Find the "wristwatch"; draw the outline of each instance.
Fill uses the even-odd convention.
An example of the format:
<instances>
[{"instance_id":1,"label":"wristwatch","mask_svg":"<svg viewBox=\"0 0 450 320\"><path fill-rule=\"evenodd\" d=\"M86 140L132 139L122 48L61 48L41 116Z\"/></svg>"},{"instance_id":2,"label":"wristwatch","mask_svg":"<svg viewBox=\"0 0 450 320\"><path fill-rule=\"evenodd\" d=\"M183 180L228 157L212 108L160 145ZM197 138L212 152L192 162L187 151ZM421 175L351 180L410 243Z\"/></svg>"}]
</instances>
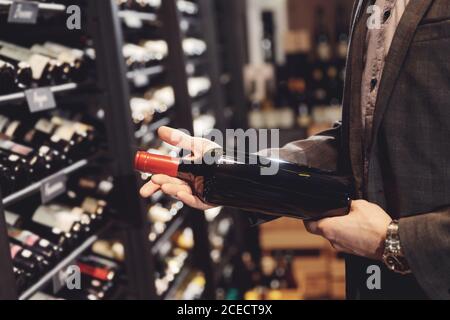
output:
<instances>
[{"instance_id":1,"label":"wristwatch","mask_svg":"<svg viewBox=\"0 0 450 320\"><path fill-rule=\"evenodd\" d=\"M392 271L403 275L410 274L411 270L402 249L400 241L399 232L399 223L397 220L393 220L388 227L385 243L385 246L383 256L383 261L388 268Z\"/></svg>"}]
</instances>

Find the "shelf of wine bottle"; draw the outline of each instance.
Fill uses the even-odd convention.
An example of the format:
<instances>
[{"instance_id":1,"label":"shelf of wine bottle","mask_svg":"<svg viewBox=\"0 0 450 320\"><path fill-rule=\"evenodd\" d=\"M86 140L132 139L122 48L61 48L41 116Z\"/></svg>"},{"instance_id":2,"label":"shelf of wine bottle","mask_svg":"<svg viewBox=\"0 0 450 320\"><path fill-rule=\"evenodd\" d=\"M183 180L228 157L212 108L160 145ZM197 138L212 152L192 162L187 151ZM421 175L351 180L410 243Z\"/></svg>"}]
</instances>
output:
<instances>
[{"instance_id":1,"label":"shelf of wine bottle","mask_svg":"<svg viewBox=\"0 0 450 320\"><path fill-rule=\"evenodd\" d=\"M45 3L34 1L29 1L32 2L37 3L39 10L52 11L61 12L65 12L66 10L66 6L62 4L54 3ZM9 0L0 0L0 6L8 6L12 5L15 1Z\"/></svg>"},{"instance_id":2,"label":"shelf of wine bottle","mask_svg":"<svg viewBox=\"0 0 450 320\"><path fill-rule=\"evenodd\" d=\"M122 10L120 11L119 12L119 17L123 19L127 19L130 17L135 18L133 19L138 19L144 22L155 22L159 21L157 15L153 13L141 12L130 10Z\"/></svg>"},{"instance_id":3,"label":"shelf of wine bottle","mask_svg":"<svg viewBox=\"0 0 450 320\"><path fill-rule=\"evenodd\" d=\"M42 180L34 183L27 187L8 196L3 199L3 206L11 205L37 192L41 189L42 185L45 180ZM89 161L85 159L83 159L69 166L54 175L68 175L88 165Z\"/></svg>"},{"instance_id":4,"label":"shelf of wine bottle","mask_svg":"<svg viewBox=\"0 0 450 320\"><path fill-rule=\"evenodd\" d=\"M181 210L173 219L173 220L169 222L167 227L163 234L162 234L156 239L152 245L151 254L156 255L160 249L175 233L178 230L183 226L187 219L188 211L187 213L188 209L184 210Z\"/></svg>"},{"instance_id":5,"label":"shelf of wine bottle","mask_svg":"<svg viewBox=\"0 0 450 320\"><path fill-rule=\"evenodd\" d=\"M169 288L163 295L163 300L173 300L175 299L175 295L177 291L187 278L191 272L193 270L192 269L189 257L187 262L186 261L182 268L182 269L173 282Z\"/></svg>"},{"instance_id":6,"label":"shelf of wine bottle","mask_svg":"<svg viewBox=\"0 0 450 320\"><path fill-rule=\"evenodd\" d=\"M149 77L156 76L160 74L165 70L163 66L158 65L150 67L141 69L134 70L127 72L127 78L130 80L136 79L136 77Z\"/></svg>"},{"instance_id":7,"label":"shelf of wine bottle","mask_svg":"<svg viewBox=\"0 0 450 320\"><path fill-rule=\"evenodd\" d=\"M223 275L223 272L226 267L231 263L234 256L239 252L238 248L232 246L227 249L225 249L225 252L222 257L220 262L214 269L214 278L216 283L219 283L218 282Z\"/></svg>"},{"instance_id":8,"label":"shelf of wine bottle","mask_svg":"<svg viewBox=\"0 0 450 320\"><path fill-rule=\"evenodd\" d=\"M0 95L0 105L7 104L18 101L23 100L26 98L25 92L23 90L22 92L18 92L4 95ZM66 84L58 85L50 87L51 92L56 93L62 93L71 91L75 90L79 87L78 84L74 83L68 83Z\"/></svg>"},{"instance_id":9,"label":"shelf of wine bottle","mask_svg":"<svg viewBox=\"0 0 450 320\"><path fill-rule=\"evenodd\" d=\"M20 295L19 300L25 300L31 297L35 293L40 290L45 286L62 270L71 264L72 264L75 259L81 255L95 243L106 230L111 226L108 222L103 228L95 234L86 239L83 243L76 248L68 255L42 277L34 284L24 292Z\"/></svg>"}]
</instances>

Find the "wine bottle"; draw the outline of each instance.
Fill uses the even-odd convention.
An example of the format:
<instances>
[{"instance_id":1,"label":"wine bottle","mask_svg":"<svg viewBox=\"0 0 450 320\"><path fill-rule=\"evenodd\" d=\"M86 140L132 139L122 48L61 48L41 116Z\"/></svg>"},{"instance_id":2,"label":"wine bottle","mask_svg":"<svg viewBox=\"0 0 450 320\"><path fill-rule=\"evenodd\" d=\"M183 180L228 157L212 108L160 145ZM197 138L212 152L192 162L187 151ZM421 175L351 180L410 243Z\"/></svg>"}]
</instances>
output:
<instances>
[{"instance_id":1,"label":"wine bottle","mask_svg":"<svg viewBox=\"0 0 450 320\"><path fill-rule=\"evenodd\" d=\"M3 65L2 70L2 77L7 85L4 89L0 89L1 90L7 92L7 89L16 89L16 84L19 89L26 89L31 85L32 81L32 72L31 68L29 64L23 61L19 61L16 59L9 59L11 53L1 59ZM10 80L13 75L14 87L11 87ZM3 56L2 52L6 50L1 48L1 43L0 45L0 56Z\"/></svg>"},{"instance_id":2,"label":"wine bottle","mask_svg":"<svg viewBox=\"0 0 450 320\"><path fill-rule=\"evenodd\" d=\"M62 251L57 245L53 244L49 241L40 237L31 231L18 229L10 226L8 226L7 230L9 238L14 242L19 245L33 252L42 256L46 259L50 261L55 261L59 258Z\"/></svg>"},{"instance_id":3,"label":"wine bottle","mask_svg":"<svg viewBox=\"0 0 450 320\"><path fill-rule=\"evenodd\" d=\"M29 250L24 248L19 245L14 244L10 244L10 250L12 261L13 259L13 264L25 270L33 275L37 275L47 270L50 266L49 262L39 255L35 254Z\"/></svg>"},{"instance_id":4,"label":"wine bottle","mask_svg":"<svg viewBox=\"0 0 450 320\"><path fill-rule=\"evenodd\" d=\"M67 233L77 234L81 241L83 239L92 232L91 218L80 207L71 207L57 203L53 203L48 205L42 205L37 209L32 218L33 222L41 224L45 226L53 228L55 227Z\"/></svg>"},{"instance_id":5,"label":"wine bottle","mask_svg":"<svg viewBox=\"0 0 450 320\"><path fill-rule=\"evenodd\" d=\"M5 61L1 60L0 61L0 94L5 94L13 92L17 87L16 82L15 69L13 65Z\"/></svg>"},{"instance_id":6,"label":"wine bottle","mask_svg":"<svg viewBox=\"0 0 450 320\"><path fill-rule=\"evenodd\" d=\"M53 217L49 217L49 222L44 224L31 220L23 219L21 215L9 211L5 211L5 219L8 226L20 229L32 230L32 232L46 239L55 244L65 252L76 245L81 227L79 224L74 224L67 233L59 228L64 227L64 221L59 221ZM44 209L42 208L36 211L33 216L39 216ZM42 218L38 217L38 221L44 219Z\"/></svg>"},{"instance_id":7,"label":"wine bottle","mask_svg":"<svg viewBox=\"0 0 450 320\"><path fill-rule=\"evenodd\" d=\"M51 118L51 123L57 127L55 132L51 139L53 143L61 144L61 143L65 144L69 143L70 147L67 151L69 159L79 160L92 154L96 148L97 139L94 128L87 124L78 121L74 121L55 116Z\"/></svg>"},{"instance_id":8,"label":"wine bottle","mask_svg":"<svg viewBox=\"0 0 450 320\"><path fill-rule=\"evenodd\" d=\"M50 85L64 82L70 71L70 68L58 61L42 55L34 53L30 50L4 41L0 41L0 56L18 65L21 63L27 63L31 68L33 81L34 80L40 85Z\"/></svg>"},{"instance_id":9,"label":"wine bottle","mask_svg":"<svg viewBox=\"0 0 450 320\"><path fill-rule=\"evenodd\" d=\"M109 281L113 280L119 267L118 264L110 260L93 255L83 256L78 260L77 265L82 273L101 281Z\"/></svg>"},{"instance_id":10,"label":"wine bottle","mask_svg":"<svg viewBox=\"0 0 450 320\"><path fill-rule=\"evenodd\" d=\"M17 188L16 176L13 170L3 164L0 164L0 185L3 197L4 196L5 197L9 195L14 192Z\"/></svg>"},{"instance_id":11,"label":"wine bottle","mask_svg":"<svg viewBox=\"0 0 450 320\"><path fill-rule=\"evenodd\" d=\"M82 78L81 73L87 70L83 70L83 62L67 52L57 53L53 51L48 48L38 44L34 44L30 49L31 52L44 56L48 57L57 61L62 65L63 69L67 71L64 75L66 81L75 80L81 80Z\"/></svg>"},{"instance_id":12,"label":"wine bottle","mask_svg":"<svg viewBox=\"0 0 450 320\"><path fill-rule=\"evenodd\" d=\"M42 132L37 130L37 129L45 119L38 120L38 122L29 119L13 120L7 119L8 123L0 128L0 133L4 134L11 139L17 142L22 143L31 148L38 148L38 155L46 159L48 170L43 174L52 173L65 167L67 163L66 155L58 150L51 148L53 147L49 142L49 137L43 137L38 134ZM7 117L0 116L2 119Z\"/></svg>"},{"instance_id":13,"label":"wine bottle","mask_svg":"<svg viewBox=\"0 0 450 320\"><path fill-rule=\"evenodd\" d=\"M278 216L285 216L309 220L314 220L326 217L347 214L350 206L352 187L350 178L338 176L334 173L297 165L280 160L272 160L254 155L250 155L229 157L221 155L221 151L216 149L209 152L205 155L207 161L190 161L142 152L138 152L135 159L135 167L138 171L156 174L165 174L172 177L177 177L189 183L195 194L206 203L221 206L226 206ZM264 175L261 171L269 168L272 175ZM274 170L275 162L279 170Z\"/></svg>"},{"instance_id":14,"label":"wine bottle","mask_svg":"<svg viewBox=\"0 0 450 320\"><path fill-rule=\"evenodd\" d=\"M116 0L118 7L122 10L132 10L140 12L157 12L161 5L161 0Z\"/></svg>"},{"instance_id":15,"label":"wine bottle","mask_svg":"<svg viewBox=\"0 0 450 320\"><path fill-rule=\"evenodd\" d=\"M49 175L53 172L52 167L52 161L49 149L41 148L42 149L38 152L31 148L17 143L10 140L6 137L0 135L0 152L6 156L12 156L19 157L22 164L26 168L31 177L37 179L41 179Z\"/></svg>"},{"instance_id":16,"label":"wine bottle","mask_svg":"<svg viewBox=\"0 0 450 320\"><path fill-rule=\"evenodd\" d=\"M28 287L31 282L33 277L32 276L29 272L26 272L22 269L18 268L14 266L13 269L14 274L16 282L17 289L20 293L21 292L27 287Z\"/></svg>"}]
</instances>

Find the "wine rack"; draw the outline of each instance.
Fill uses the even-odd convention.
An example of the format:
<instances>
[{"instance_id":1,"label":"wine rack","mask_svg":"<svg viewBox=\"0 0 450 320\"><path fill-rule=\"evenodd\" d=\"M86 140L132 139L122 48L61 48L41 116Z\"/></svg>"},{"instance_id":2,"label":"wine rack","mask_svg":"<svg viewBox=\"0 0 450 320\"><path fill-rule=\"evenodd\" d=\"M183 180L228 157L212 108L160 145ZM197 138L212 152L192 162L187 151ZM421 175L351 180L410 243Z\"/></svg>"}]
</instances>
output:
<instances>
[{"instance_id":1,"label":"wine rack","mask_svg":"<svg viewBox=\"0 0 450 320\"><path fill-rule=\"evenodd\" d=\"M41 189L43 181L36 182L18 191L1 198L0 213L0 299L28 299L36 292L51 282L58 273L84 252L98 239L109 232L112 227L120 229L125 251L125 265L127 277L126 297L133 299L171 299L192 270L201 271L206 281L202 298L212 299L222 268L238 254L244 238L236 236L226 243L231 248L219 265L215 267L210 257L209 223L203 213L185 207L167 224L165 231L153 241L149 241L150 225L148 218L148 207L162 201L158 197L147 201L139 197L138 190L142 182L133 169L133 158L136 146L135 129L130 108L130 101L135 93L155 87L163 83L173 88L175 102L171 112L148 125L147 134L156 139L156 129L164 124L194 132L194 118L204 113L212 115L215 119L215 128L222 130L231 125L223 115L231 95L234 105L233 112L237 112L246 105L243 90L242 65L229 70L236 85L227 93L221 81L223 63L218 54L219 49L215 14L221 14L210 0L187 1L190 8L197 8L195 13L183 13L177 0L163 0L160 9L150 12L120 9L114 0L83 1L59 1L54 3L34 1L39 9L38 13L64 16L66 7L69 3L79 5L83 13L83 30L91 36L90 44L95 51L95 76L89 75L87 80L81 83L72 82L48 86L48 90L54 95L57 109L62 108L62 101L74 101L86 96L87 109L103 109L102 121L105 125L108 156L100 158L109 160L116 192L121 197L114 202L116 215L96 232L85 239L64 258L23 292L16 289L3 210L11 205L25 201ZM184 266L164 294L158 294L155 285L156 255L175 233L184 227L192 228L194 245ZM128 38L151 37L155 35L167 42L168 52L166 59L155 64L129 70L126 65L123 54L123 47ZM188 83L191 76L198 72L209 79L210 89L198 97L191 97ZM186 56L182 40L191 36L205 41L208 50L199 57ZM22 90L0 96L0 109L27 105L26 93ZM48 25L41 27L39 18L36 25L6 24L7 10L0 11L0 23L7 25L4 32L14 32L15 28L22 30L29 28L41 35L50 30ZM232 52L228 62L235 60L243 64L243 48L241 39L233 39L230 35L225 44ZM55 174L67 176L101 160L94 156L73 163ZM233 215L238 231L243 223L238 214L224 210L219 215L228 214ZM232 18L237 1L232 0L226 19ZM142 24L142 28L128 28L129 19ZM0 1L0 7L8 9L15 1ZM74 31L77 35L69 37L71 46L79 35ZM5 34L0 30L0 41ZM242 121L239 125L235 126L245 127ZM65 37L58 37L62 43Z\"/></svg>"}]
</instances>

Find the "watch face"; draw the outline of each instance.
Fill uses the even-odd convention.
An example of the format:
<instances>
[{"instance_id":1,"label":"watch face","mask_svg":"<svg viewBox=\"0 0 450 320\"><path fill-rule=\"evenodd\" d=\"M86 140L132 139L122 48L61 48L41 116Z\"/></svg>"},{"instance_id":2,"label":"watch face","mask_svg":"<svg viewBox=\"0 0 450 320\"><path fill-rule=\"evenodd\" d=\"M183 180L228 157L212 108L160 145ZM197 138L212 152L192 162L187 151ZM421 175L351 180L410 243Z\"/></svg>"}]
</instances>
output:
<instances>
[{"instance_id":1,"label":"watch face","mask_svg":"<svg viewBox=\"0 0 450 320\"><path fill-rule=\"evenodd\" d=\"M389 267L388 268L397 273L403 274L407 274L411 273L411 272L407 263L405 259L402 257L389 254L384 257L385 264Z\"/></svg>"}]
</instances>

